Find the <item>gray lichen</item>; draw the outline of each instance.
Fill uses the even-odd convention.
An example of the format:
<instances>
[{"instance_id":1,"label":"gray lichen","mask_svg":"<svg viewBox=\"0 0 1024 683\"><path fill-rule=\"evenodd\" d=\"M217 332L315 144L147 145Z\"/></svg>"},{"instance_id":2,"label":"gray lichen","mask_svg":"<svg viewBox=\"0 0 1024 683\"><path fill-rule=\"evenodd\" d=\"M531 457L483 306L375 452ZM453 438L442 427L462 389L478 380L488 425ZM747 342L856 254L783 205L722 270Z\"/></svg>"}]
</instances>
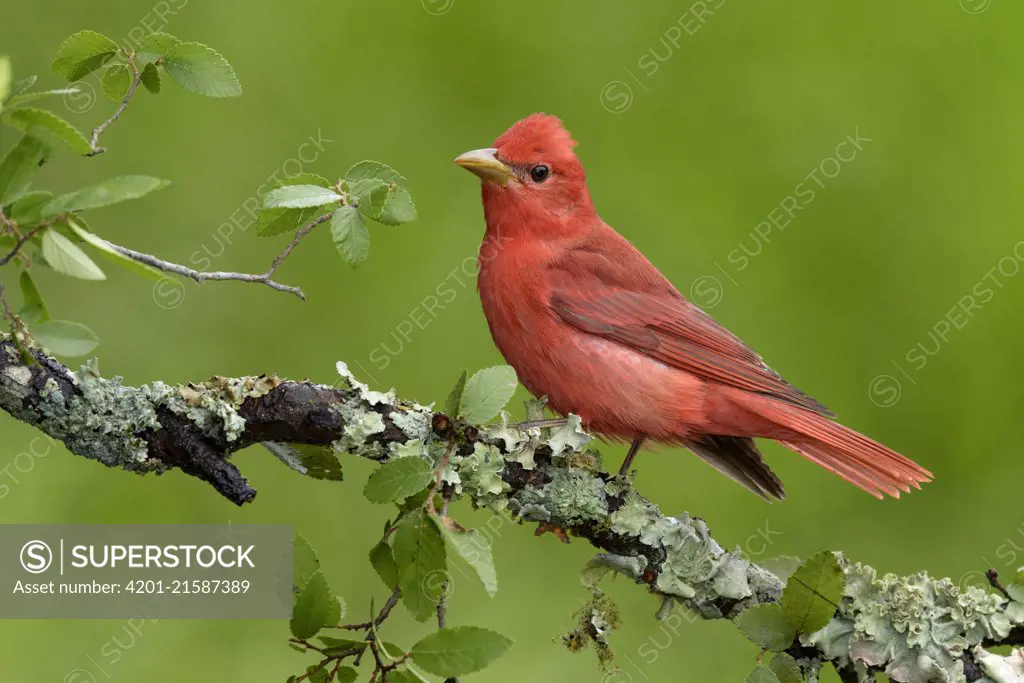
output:
<instances>
[{"instance_id":1,"label":"gray lichen","mask_svg":"<svg viewBox=\"0 0 1024 683\"><path fill-rule=\"evenodd\" d=\"M821 650L824 655L842 665L857 663L882 669L892 680L907 683L965 680L962 658L965 652L980 645L985 639L1003 639L1024 617L1024 605L976 587L961 589L948 579L933 579L923 572L902 578L888 573L880 578L872 567L856 563L847 563L845 597L837 616L820 631L802 637L802 642ZM989 658L989 667L994 671L999 667Z\"/></svg>"}]
</instances>

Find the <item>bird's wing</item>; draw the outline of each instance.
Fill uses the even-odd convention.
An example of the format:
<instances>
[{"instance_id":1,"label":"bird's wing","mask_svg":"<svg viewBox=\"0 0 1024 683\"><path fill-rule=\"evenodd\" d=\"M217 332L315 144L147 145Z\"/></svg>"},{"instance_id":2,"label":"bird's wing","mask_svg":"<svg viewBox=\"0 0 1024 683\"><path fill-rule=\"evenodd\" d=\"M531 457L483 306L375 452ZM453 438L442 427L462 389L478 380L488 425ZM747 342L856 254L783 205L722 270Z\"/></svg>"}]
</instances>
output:
<instances>
[{"instance_id":1,"label":"bird's wing","mask_svg":"<svg viewBox=\"0 0 1024 683\"><path fill-rule=\"evenodd\" d=\"M703 311L688 301L638 253L633 251L644 263L628 264L593 258L580 253L551 265L550 307L562 320L579 330L617 342L664 363L684 370L704 379L773 397L826 416L832 415L824 405L790 385L763 362L760 356ZM640 280L636 273L650 267L652 274Z\"/></svg>"}]
</instances>

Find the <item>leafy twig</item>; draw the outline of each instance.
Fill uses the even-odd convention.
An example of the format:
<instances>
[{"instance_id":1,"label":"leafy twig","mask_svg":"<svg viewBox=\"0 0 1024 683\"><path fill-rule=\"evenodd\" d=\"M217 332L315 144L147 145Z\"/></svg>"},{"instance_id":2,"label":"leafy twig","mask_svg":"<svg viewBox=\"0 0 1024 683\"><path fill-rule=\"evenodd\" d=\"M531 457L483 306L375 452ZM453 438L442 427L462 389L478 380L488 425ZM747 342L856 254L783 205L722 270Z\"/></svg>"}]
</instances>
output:
<instances>
[{"instance_id":1,"label":"leafy twig","mask_svg":"<svg viewBox=\"0 0 1024 683\"><path fill-rule=\"evenodd\" d=\"M90 141L91 151L84 156L95 156L106 151L105 148L98 146L99 137L116 121L125 110L141 82L142 78L142 73L135 63L134 56L128 56L127 62L133 73L133 79L124 97L118 107L109 118L100 124L93 130Z\"/></svg>"},{"instance_id":2,"label":"leafy twig","mask_svg":"<svg viewBox=\"0 0 1024 683\"><path fill-rule=\"evenodd\" d=\"M137 251L103 240L109 247L125 257L155 268L161 271L188 277L198 283L206 281L221 281L230 280L246 282L261 283L273 289L294 294L305 301L305 296L300 288L279 283L272 279L276 271L303 238L317 226L328 221L332 217L330 213L321 216L297 231L294 238L274 260L268 270L260 274L217 271L199 271L179 264L164 260L152 255Z\"/></svg>"}]
</instances>

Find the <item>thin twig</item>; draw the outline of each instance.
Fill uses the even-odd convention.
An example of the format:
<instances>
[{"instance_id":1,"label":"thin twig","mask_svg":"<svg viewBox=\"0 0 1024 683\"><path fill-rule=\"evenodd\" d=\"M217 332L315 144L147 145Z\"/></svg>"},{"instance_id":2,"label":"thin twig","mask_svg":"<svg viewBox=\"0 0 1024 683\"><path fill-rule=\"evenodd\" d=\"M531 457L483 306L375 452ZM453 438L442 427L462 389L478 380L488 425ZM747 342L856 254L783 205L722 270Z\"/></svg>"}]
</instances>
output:
<instances>
[{"instance_id":1,"label":"thin twig","mask_svg":"<svg viewBox=\"0 0 1024 683\"><path fill-rule=\"evenodd\" d=\"M129 57L128 64L131 68L133 72L133 80L120 104L110 117L99 125L93 130L90 142L91 149L85 156L94 156L106 152L105 148L98 146L98 140L105 130L116 121L127 107L129 102L132 98L141 82L142 77L141 72L138 68L135 63L134 57Z\"/></svg>"},{"instance_id":2,"label":"thin twig","mask_svg":"<svg viewBox=\"0 0 1024 683\"><path fill-rule=\"evenodd\" d=\"M370 621L354 624L338 625L336 628L348 630L366 630L378 627L387 619L391 611L397 604L401 595L401 591L400 587L396 587L388 599L378 615L371 623Z\"/></svg>"},{"instance_id":3,"label":"thin twig","mask_svg":"<svg viewBox=\"0 0 1024 683\"><path fill-rule=\"evenodd\" d=\"M1000 581L998 572L993 568L991 568L986 571L986 577L993 588L997 590L1007 599L1012 599L1004 585Z\"/></svg>"},{"instance_id":4,"label":"thin twig","mask_svg":"<svg viewBox=\"0 0 1024 683\"><path fill-rule=\"evenodd\" d=\"M328 212L297 231L294 238L284 250L276 257L267 271L259 274L218 271L200 271L178 264L161 259L152 255L140 252L103 240L106 245L123 256L161 271L188 277L198 283L210 280L218 281L231 280L246 282L260 283L278 291L292 293L305 301L305 295L299 287L290 286L274 281L272 277L281 264L290 254L301 239L317 226L329 220L332 214Z\"/></svg>"},{"instance_id":5,"label":"thin twig","mask_svg":"<svg viewBox=\"0 0 1024 683\"><path fill-rule=\"evenodd\" d=\"M28 241L40 230L50 225L49 221L48 223L40 225L21 236L9 252L0 259L0 266L6 265L10 260L16 256L24 244Z\"/></svg>"}]
</instances>

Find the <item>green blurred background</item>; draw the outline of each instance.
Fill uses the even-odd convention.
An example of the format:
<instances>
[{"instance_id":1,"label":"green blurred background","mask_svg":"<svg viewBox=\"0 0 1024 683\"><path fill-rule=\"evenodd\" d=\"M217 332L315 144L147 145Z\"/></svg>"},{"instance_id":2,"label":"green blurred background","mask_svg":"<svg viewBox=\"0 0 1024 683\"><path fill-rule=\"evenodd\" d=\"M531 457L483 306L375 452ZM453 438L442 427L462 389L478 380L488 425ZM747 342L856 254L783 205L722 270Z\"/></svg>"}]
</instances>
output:
<instances>
[{"instance_id":1,"label":"green blurred background","mask_svg":"<svg viewBox=\"0 0 1024 683\"><path fill-rule=\"evenodd\" d=\"M928 571L975 583L989 565L1004 571L1024 563L1024 516L1017 483L1024 358L1019 352L1024 283L1013 248L1021 238L1023 7L1008 0L865 0L856 4L710 1L702 25L686 2L359 2L261 1L77 2L7 2L0 14L0 51L11 55L17 75L40 73L43 86L60 86L47 67L64 36L87 27L123 42L143 25L214 46L233 63L246 94L218 101L191 95L168 81L158 98L142 92L104 139L109 153L89 160L64 154L44 169L36 185L60 192L124 172L172 179L171 187L142 200L93 213L90 226L108 239L181 262L227 270L261 271L283 244L237 230L226 238L216 232L273 171L295 171L298 148L312 136L330 140L305 169L335 178L364 157L384 160L408 176L421 219L402 228L374 227L370 261L356 272L344 265L325 234L312 234L281 270L281 279L306 290L308 302L258 286L224 282L165 290L111 268L106 283L80 282L41 272L40 284L55 316L84 321L100 334L100 368L134 383L266 372L331 382L335 360L344 359L371 384L425 402L442 400L460 371L499 363L477 300L471 265L483 228L477 180L449 163L461 151L486 146L514 120L538 110L559 114L576 136L598 210L664 271L794 383L829 405L844 421L915 458L937 475L934 483L902 500L879 502L773 444L764 449L788 488L785 504L767 505L677 448L642 456L638 486L672 515L687 511L704 517L724 546L740 545L755 559L835 548L888 572ZM258 501L240 510L181 473L139 478L34 442L37 432L3 415L0 420L0 467L11 490L0 502L3 523L289 523L318 547L329 577L358 619L383 592L365 559L389 510L365 502L360 493L369 465L348 459L344 484L305 480L256 447L234 458L259 491ZM613 641L622 671L603 676L591 654L571 655L556 640L586 596L575 574L594 551L579 539L567 546L504 521L493 536L501 590L490 600L473 578L456 577L450 623L487 625L516 639L512 653L473 680L742 681L757 652L727 623L659 624L656 600L624 580L609 586L626 619ZM121 621L0 621L0 678L6 681L282 681L306 660L286 646L284 622L158 621L134 633ZM836 145L857 132L872 140L821 187L785 230L754 231L815 167L833 175ZM463 283L455 300L398 347L394 330L455 269ZM94 107L54 101L53 109L88 131L114 108L100 93ZM426 630L402 614L387 626L387 639L409 645ZM481 527L490 515L459 505L459 521ZM980 309L950 313L973 290ZM615 467L623 449L609 447L608 462ZM5 127L0 148L15 136Z\"/></svg>"}]
</instances>

